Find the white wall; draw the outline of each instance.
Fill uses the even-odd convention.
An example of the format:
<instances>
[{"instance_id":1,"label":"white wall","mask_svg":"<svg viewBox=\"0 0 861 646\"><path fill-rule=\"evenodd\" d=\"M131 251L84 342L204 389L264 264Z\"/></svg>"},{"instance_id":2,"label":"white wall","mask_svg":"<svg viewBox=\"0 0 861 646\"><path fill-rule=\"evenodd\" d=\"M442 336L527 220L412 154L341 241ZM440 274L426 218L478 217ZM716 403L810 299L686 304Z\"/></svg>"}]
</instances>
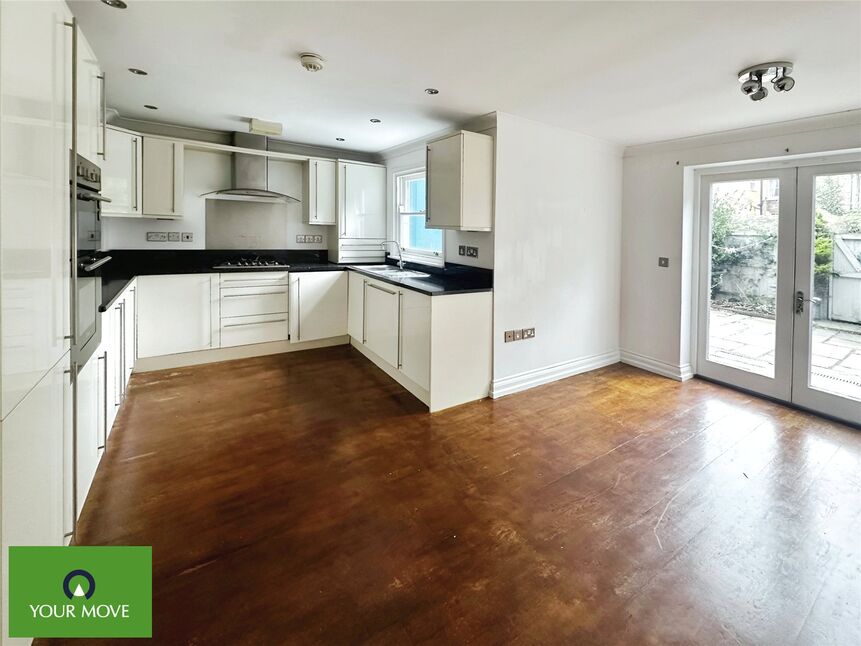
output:
<instances>
[{"instance_id":1,"label":"white wall","mask_svg":"<svg viewBox=\"0 0 861 646\"><path fill-rule=\"evenodd\" d=\"M693 213L684 191L692 191L693 166L775 158L861 147L861 110L838 114L625 149L622 221L621 345L623 360L677 378L689 377L691 357L691 293L693 226ZM670 268L658 268L658 256L669 257Z\"/></svg>"},{"instance_id":2,"label":"white wall","mask_svg":"<svg viewBox=\"0 0 861 646\"><path fill-rule=\"evenodd\" d=\"M445 262L492 269L494 265L494 245L492 232L471 232L445 231ZM398 149L395 153L384 157L382 162L387 168L387 238L392 240L394 235L395 199L394 175L401 172L425 167L426 162L425 157L426 145L421 141L412 146ZM478 246L479 254L477 258L458 255L458 245ZM495 135L495 129L481 130L484 134Z\"/></svg>"},{"instance_id":3,"label":"white wall","mask_svg":"<svg viewBox=\"0 0 861 646\"><path fill-rule=\"evenodd\" d=\"M497 113L497 153L494 290L494 397L618 361L622 149L611 143L503 113ZM536 338L504 344L505 329L536 327Z\"/></svg>"},{"instance_id":4,"label":"white wall","mask_svg":"<svg viewBox=\"0 0 861 646\"><path fill-rule=\"evenodd\" d=\"M141 249L160 250L205 249L207 209L212 217L226 216L228 221L247 220L249 240L253 240L257 231L261 239L266 238L268 227L255 227L254 215L264 211L270 223L274 214L283 212L286 231L279 239L278 249L327 249L326 235L332 227L304 224L302 217L302 204L273 205L221 202L215 202L199 197L204 193L228 187L231 183L231 157L226 153L185 149L184 156L183 218L176 220L162 220L151 218L105 218L103 225L103 248L108 249ZM302 185L302 163L293 161L270 160L270 187L305 200ZM192 232L194 237L193 242L146 242L147 231ZM323 234L323 243L295 243L296 234ZM263 243L260 248L272 248L271 244ZM279 243L286 239L286 246Z\"/></svg>"}]
</instances>

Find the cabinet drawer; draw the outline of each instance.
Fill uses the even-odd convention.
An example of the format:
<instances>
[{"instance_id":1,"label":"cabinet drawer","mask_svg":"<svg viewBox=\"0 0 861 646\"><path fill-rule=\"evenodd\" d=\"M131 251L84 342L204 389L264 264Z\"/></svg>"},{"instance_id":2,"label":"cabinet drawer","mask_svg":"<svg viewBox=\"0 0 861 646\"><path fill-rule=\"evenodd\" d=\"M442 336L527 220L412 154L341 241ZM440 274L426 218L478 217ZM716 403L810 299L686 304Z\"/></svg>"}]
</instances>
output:
<instances>
[{"instance_id":1,"label":"cabinet drawer","mask_svg":"<svg viewBox=\"0 0 861 646\"><path fill-rule=\"evenodd\" d=\"M268 342L287 340L289 331L288 318L286 313L251 316L230 317L221 319L221 347L227 347Z\"/></svg>"},{"instance_id":2,"label":"cabinet drawer","mask_svg":"<svg viewBox=\"0 0 861 646\"><path fill-rule=\"evenodd\" d=\"M247 286L257 286L288 285L288 271L272 271L270 272L244 272L220 273L220 284L221 288Z\"/></svg>"},{"instance_id":3,"label":"cabinet drawer","mask_svg":"<svg viewBox=\"0 0 861 646\"><path fill-rule=\"evenodd\" d=\"M286 313L288 309L288 286L261 286L221 288L221 315L222 319L229 317L281 313Z\"/></svg>"}]
</instances>

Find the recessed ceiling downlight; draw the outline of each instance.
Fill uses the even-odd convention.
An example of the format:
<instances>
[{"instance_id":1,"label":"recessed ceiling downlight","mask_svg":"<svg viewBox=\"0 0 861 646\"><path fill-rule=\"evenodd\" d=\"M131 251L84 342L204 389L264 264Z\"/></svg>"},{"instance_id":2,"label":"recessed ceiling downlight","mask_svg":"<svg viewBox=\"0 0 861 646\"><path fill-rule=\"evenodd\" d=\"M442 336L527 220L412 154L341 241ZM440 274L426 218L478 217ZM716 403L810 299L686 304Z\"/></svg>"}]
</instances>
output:
<instances>
[{"instance_id":1,"label":"recessed ceiling downlight","mask_svg":"<svg viewBox=\"0 0 861 646\"><path fill-rule=\"evenodd\" d=\"M427 88L424 90L426 94L431 95L435 95L439 94L439 90L435 88Z\"/></svg>"},{"instance_id":2,"label":"recessed ceiling downlight","mask_svg":"<svg viewBox=\"0 0 861 646\"><path fill-rule=\"evenodd\" d=\"M340 142L344 142L345 140L346 139L342 137L338 137L337 136L336 141Z\"/></svg>"},{"instance_id":3,"label":"recessed ceiling downlight","mask_svg":"<svg viewBox=\"0 0 861 646\"><path fill-rule=\"evenodd\" d=\"M102 3L112 8L125 9L127 8L127 3L123 0L101 0Z\"/></svg>"},{"instance_id":4,"label":"recessed ceiling downlight","mask_svg":"<svg viewBox=\"0 0 861 646\"><path fill-rule=\"evenodd\" d=\"M371 117L370 122L374 124L378 124L381 123L381 120L377 118L372 118Z\"/></svg>"},{"instance_id":5,"label":"recessed ceiling downlight","mask_svg":"<svg viewBox=\"0 0 861 646\"><path fill-rule=\"evenodd\" d=\"M128 68L129 72L135 75L144 76L148 75L148 72L138 68Z\"/></svg>"},{"instance_id":6,"label":"recessed ceiling downlight","mask_svg":"<svg viewBox=\"0 0 861 646\"><path fill-rule=\"evenodd\" d=\"M160 109L156 106L148 104L146 104L143 106L147 109L152 110L157 110Z\"/></svg>"},{"instance_id":7,"label":"recessed ceiling downlight","mask_svg":"<svg viewBox=\"0 0 861 646\"><path fill-rule=\"evenodd\" d=\"M305 53L301 53L299 57L300 63L305 70L311 72L317 72L323 69L325 61L320 55L314 53L306 52Z\"/></svg>"}]
</instances>

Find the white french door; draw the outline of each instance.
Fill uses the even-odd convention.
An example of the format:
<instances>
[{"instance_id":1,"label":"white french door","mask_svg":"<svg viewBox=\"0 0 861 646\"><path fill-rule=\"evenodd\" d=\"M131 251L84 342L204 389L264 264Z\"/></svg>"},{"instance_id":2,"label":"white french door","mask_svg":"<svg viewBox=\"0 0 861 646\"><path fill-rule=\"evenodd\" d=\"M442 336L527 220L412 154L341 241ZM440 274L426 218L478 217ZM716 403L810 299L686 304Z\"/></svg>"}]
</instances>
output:
<instances>
[{"instance_id":1,"label":"white french door","mask_svg":"<svg viewBox=\"0 0 861 646\"><path fill-rule=\"evenodd\" d=\"M772 169L700 176L699 276L696 338L697 374L855 423L861 423L861 194L861 162L836 165Z\"/></svg>"}]
</instances>

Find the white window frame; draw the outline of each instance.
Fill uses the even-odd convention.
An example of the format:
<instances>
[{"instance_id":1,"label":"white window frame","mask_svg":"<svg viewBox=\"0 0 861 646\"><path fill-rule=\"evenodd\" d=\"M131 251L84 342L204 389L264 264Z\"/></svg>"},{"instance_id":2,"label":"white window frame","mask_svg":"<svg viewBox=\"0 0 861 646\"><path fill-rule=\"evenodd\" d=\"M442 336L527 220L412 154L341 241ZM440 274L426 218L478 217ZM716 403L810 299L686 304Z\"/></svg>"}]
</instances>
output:
<instances>
[{"instance_id":1,"label":"white window frame","mask_svg":"<svg viewBox=\"0 0 861 646\"><path fill-rule=\"evenodd\" d=\"M394 238L401 246L404 260L411 262L433 266L443 267L445 263L445 231L442 232L442 241L440 253L404 247L401 241L401 223L403 215L425 215L427 211L409 212L401 213L399 202L399 185L401 180L412 175L422 174L426 177L426 167L419 167L393 173L393 184L392 188L393 200L393 228ZM393 250L389 249L389 256L392 257Z\"/></svg>"}]
</instances>

